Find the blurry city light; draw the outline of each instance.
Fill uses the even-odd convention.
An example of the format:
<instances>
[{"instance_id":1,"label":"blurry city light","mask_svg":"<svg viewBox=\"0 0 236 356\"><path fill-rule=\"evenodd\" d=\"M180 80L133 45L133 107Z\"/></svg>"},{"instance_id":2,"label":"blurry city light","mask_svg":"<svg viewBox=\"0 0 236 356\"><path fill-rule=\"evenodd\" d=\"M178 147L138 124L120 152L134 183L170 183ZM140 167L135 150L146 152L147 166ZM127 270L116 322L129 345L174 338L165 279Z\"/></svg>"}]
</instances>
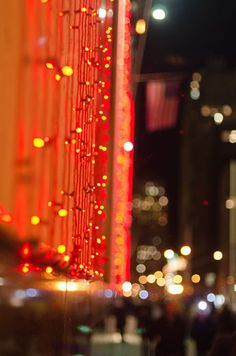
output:
<instances>
[{"instance_id":1,"label":"blurry city light","mask_svg":"<svg viewBox=\"0 0 236 356\"><path fill-rule=\"evenodd\" d=\"M65 253L66 249L66 246L61 244L62 245L58 245L57 250L58 253L61 254Z\"/></svg>"},{"instance_id":2,"label":"blurry city light","mask_svg":"<svg viewBox=\"0 0 236 356\"><path fill-rule=\"evenodd\" d=\"M131 291L132 287L132 284L129 282L127 281L122 284L122 288L123 292L127 292L126 293Z\"/></svg>"},{"instance_id":3,"label":"blurry city light","mask_svg":"<svg viewBox=\"0 0 236 356\"><path fill-rule=\"evenodd\" d=\"M229 136L228 141L231 143L236 143L236 130L232 130L229 134Z\"/></svg>"},{"instance_id":4,"label":"blurry city light","mask_svg":"<svg viewBox=\"0 0 236 356\"><path fill-rule=\"evenodd\" d=\"M217 112L214 114L214 122L217 124L221 124L223 121L224 117L221 113Z\"/></svg>"},{"instance_id":5,"label":"blurry city light","mask_svg":"<svg viewBox=\"0 0 236 356\"><path fill-rule=\"evenodd\" d=\"M153 210L157 212L161 211L162 209L162 208L158 202L155 202L153 206Z\"/></svg>"},{"instance_id":6,"label":"blurry city light","mask_svg":"<svg viewBox=\"0 0 236 356\"><path fill-rule=\"evenodd\" d=\"M191 247L186 245L181 247L180 251L182 255L187 256L191 254Z\"/></svg>"},{"instance_id":7,"label":"blurry city light","mask_svg":"<svg viewBox=\"0 0 236 356\"><path fill-rule=\"evenodd\" d=\"M0 277L0 286L3 286L5 283L5 279L2 277Z\"/></svg>"},{"instance_id":8,"label":"blurry city light","mask_svg":"<svg viewBox=\"0 0 236 356\"><path fill-rule=\"evenodd\" d=\"M156 278L154 274L149 274L147 277L147 282L152 284L153 283L156 281Z\"/></svg>"},{"instance_id":9,"label":"blurry city light","mask_svg":"<svg viewBox=\"0 0 236 356\"><path fill-rule=\"evenodd\" d=\"M142 208L141 207L141 201L142 203L141 199L137 198L134 198L132 202L132 204L133 208L138 209Z\"/></svg>"},{"instance_id":10,"label":"blurry city light","mask_svg":"<svg viewBox=\"0 0 236 356\"><path fill-rule=\"evenodd\" d=\"M145 198L145 201L149 203L150 207L151 206L155 203L155 199L151 196L149 196Z\"/></svg>"},{"instance_id":11,"label":"blurry city light","mask_svg":"<svg viewBox=\"0 0 236 356\"><path fill-rule=\"evenodd\" d=\"M202 105L201 112L202 116L206 117L210 116L211 112L210 108L206 105L204 105L203 107Z\"/></svg>"},{"instance_id":12,"label":"blurry city light","mask_svg":"<svg viewBox=\"0 0 236 356\"><path fill-rule=\"evenodd\" d=\"M65 262L69 262L70 260L70 256L69 255L65 255L64 258L63 258Z\"/></svg>"},{"instance_id":13,"label":"blurry city light","mask_svg":"<svg viewBox=\"0 0 236 356\"><path fill-rule=\"evenodd\" d=\"M160 21L165 19L166 17L166 12L164 8L157 8L153 10L152 13L152 17L156 20L160 20Z\"/></svg>"},{"instance_id":14,"label":"blurry city light","mask_svg":"<svg viewBox=\"0 0 236 356\"><path fill-rule=\"evenodd\" d=\"M161 256L161 255L160 251L156 251L153 255L153 260L157 261L160 260Z\"/></svg>"},{"instance_id":15,"label":"blurry city light","mask_svg":"<svg viewBox=\"0 0 236 356\"><path fill-rule=\"evenodd\" d=\"M110 289L106 289L104 292L104 293L105 298L109 298L108 299L113 297L113 291Z\"/></svg>"},{"instance_id":16,"label":"blurry city light","mask_svg":"<svg viewBox=\"0 0 236 356\"><path fill-rule=\"evenodd\" d=\"M164 251L164 257L167 259L172 259L174 256L174 251L172 249L168 249Z\"/></svg>"},{"instance_id":17,"label":"blurry city light","mask_svg":"<svg viewBox=\"0 0 236 356\"><path fill-rule=\"evenodd\" d=\"M160 216L158 219L158 223L162 226L166 226L168 222L168 220L166 216L164 215Z\"/></svg>"},{"instance_id":18,"label":"blurry city light","mask_svg":"<svg viewBox=\"0 0 236 356\"><path fill-rule=\"evenodd\" d=\"M194 100L198 100L200 97L200 93L199 89L195 88L193 89L191 89L190 93L190 97Z\"/></svg>"},{"instance_id":19,"label":"blurry city light","mask_svg":"<svg viewBox=\"0 0 236 356\"><path fill-rule=\"evenodd\" d=\"M222 107L222 111L225 116L230 116L232 113L232 109L229 105L225 105Z\"/></svg>"},{"instance_id":20,"label":"blurry city light","mask_svg":"<svg viewBox=\"0 0 236 356\"><path fill-rule=\"evenodd\" d=\"M68 211L65 209L59 209L57 213L60 217L66 217L68 215Z\"/></svg>"},{"instance_id":21,"label":"blurry city light","mask_svg":"<svg viewBox=\"0 0 236 356\"><path fill-rule=\"evenodd\" d=\"M234 284L235 280L235 278L234 277L230 275L231 276L227 276L226 281L228 285L230 285Z\"/></svg>"},{"instance_id":22,"label":"blurry city light","mask_svg":"<svg viewBox=\"0 0 236 356\"><path fill-rule=\"evenodd\" d=\"M40 219L39 216L37 216L35 215L31 217L31 224L34 225L38 225L40 223Z\"/></svg>"},{"instance_id":23,"label":"blurry city light","mask_svg":"<svg viewBox=\"0 0 236 356\"><path fill-rule=\"evenodd\" d=\"M47 266L45 270L45 271L47 274L51 274L53 272L53 268L51 266Z\"/></svg>"},{"instance_id":24,"label":"blurry city light","mask_svg":"<svg viewBox=\"0 0 236 356\"><path fill-rule=\"evenodd\" d=\"M134 293L136 293L139 294L137 293L141 290L141 286L137 283L133 283L132 286L132 292Z\"/></svg>"},{"instance_id":25,"label":"blurry city light","mask_svg":"<svg viewBox=\"0 0 236 356\"><path fill-rule=\"evenodd\" d=\"M28 243L24 243L21 247L19 252L21 257L24 258L28 258L31 254L32 253L30 244Z\"/></svg>"},{"instance_id":26,"label":"blurry city light","mask_svg":"<svg viewBox=\"0 0 236 356\"><path fill-rule=\"evenodd\" d=\"M11 215L7 213L4 213L0 215L1 222L8 224L12 223L13 221L13 219Z\"/></svg>"},{"instance_id":27,"label":"blurry city light","mask_svg":"<svg viewBox=\"0 0 236 356\"><path fill-rule=\"evenodd\" d=\"M125 142L123 146L125 151L129 152L133 150L133 143L129 141Z\"/></svg>"},{"instance_id":28,"label":"blurry city light","mask_svg":"<svg viewBox=\"0 0 236 356\"><path fill-rule=\"evenodd\" d=\"M202 302L201 300L198 304L198 309L202 311L203 311L207 310L208 304L207 306L207 302L202 300Z\"/></svg>"},{"instance_id":29,"label":"blurry city light","mask_svg":"<svg viewBox=\"0 0 236 356\"><path fill-rule=\"evenodd\" d=\"M205 283L207 287L211 287L214 285L216 278L216 274L214 272L210 272L206 274L205 277Z\"/></svg>"},{"instance_id":30,"label":"blurry city light","mask_svg":"<svg viewBox=\"0 0 236 356\"><path fill-rule=\"evenodd\" d=\"M216 294L210 293L207 295L207 301L210 302L214 302L216 298L215 295Z\"/></svg>"},{"instance_id":31,"label":"blurry city light","mask_svg":"<svg viewBox=\"0 0 236 356\"><path fill-rule=\"evenodd\" d=\"M164 278L158 278L156 282L156 284L160 287L164 287L166 282Z\"/></svg>"},{"instance_id":32,"label":"blurry city light","mask_svg":"<svg viewBox=\"0 0 236 356\"><path fill-rule=\"evenodd\" d=\"M175 285L176 284L172 284L167 287L167 291L171 294L176 295L182 294L184 290L184 289L183 285L179 284Z\"/></svg>"},{"instance_id":33,"label":"blurry city light","mask_svg":"<svg viewBox=\"0 0 236 356\"><path fill-rule=\"evenodd\" d=\"M144 284L148 283L147 282L147 277L144 275L143 275L139 277L139 280L138 278L139 283Z\"/></svg>"},{"instance_id":34,"label":"blurry city light","mask_svg":"<svg viewBox=\"0 0 236 356\"><path fill-rule=\"evenodd\" d=\"M153 182L147 182L145 185L145 194L153 197L154 196L158 196L159 192L159 188L156 186L155 186Z\"/></svg>"},{"instance_id":35,"label":"blurry city light","mask_svg":"<svg viewBox=\"0 0 236 356\"><path fill-rule=\"evenodd\" d=\"M55 79L56 81L60 81L61 79L61 75L57 73L56 75L55 73Z\"/></svg>"},{"instance_id":36,"label":"blurry city light","mask_svg":"<svg viewBox=\"0 0 236 356\"><path fill-rule=\"evenodd\" d=\"M215 251L213 254L214 261L215 260L221 260L223 257L223 253L220 251Z\"/></svg>"},{"instance_id":37,"label":"blurry city light","mask_svg":"<svg viewBox=\"0 0 236 356\"><path fill-rule=\"evenodd\" d=\"M19 290L16 290L14 294L16 298L21 299L27 298L26 297L26 291L21 289L17 289Z\"/></svg>"},{"instance_id":38,"label":"blurry city light","mask_svg":"<svg viewBox=\"0 0 236 356\"><path fill-rule=\"evenodd\" d=\"M36 148L40 148L44 147L45 143L45 141L41 138L37 137L33 139L33 146Z\"/></svg>"},{"instance_id":39,"label":"blurry city light","mask_svg":"<svg viewBox=\"0 0 236 356\"><path fill-rule=\"evenodd\" d=\"M165 206L169 205L168 204L168 198L165 196L161 196L158 201L159 201L159 204L164 207Z\"/></svg>"},{"instance_id":40,"label":"blurry city light","mask_svg":"<svg viewBox=\"0 0 236 356\"><path fill-rule=\"evenodd\" d=\"M141 261L152 260L156 254L157 253L159 252L156 247L157 246L149 245L139 245L137 249L137 260L141 262Z\"/></svg>"},{"instance_id":41,"label":"blurry city light","mask_svg":"<svg viewBox=\"0 0 236 356\"><path fill-rule=\"evenodd\" d=\"M178 284L182 283L183 279L184 278L180 275L175 275L173 278L173 282L177 284Z\"/></svg>"},{"instance_id":42,"label":"blurry city light","mask_svg":"<svg viewBox=\"0 0 236 356\"><path fill-rule=\"evenodd\" d=\"M146 29L146 21L143 19L139 19L136 23L135 27L136 33L140 34L140 35L145 33Z\"/></svg>"},{"instance_id":43,"label":"blurry city light","mask_svg":"<svg viewBox=\"0 0 236 356\"><path fill-rule=\"evenodd\" d=\"M54 67L54 63L50 62L46 62L46 64L45 64L48 69L53 69Z\"/></svg>"},{"instance_id":44,"label":"blurry city light","mask_svg":"<svg viewBox=\"0 0 236 356\"><path fill-rule=\"evenodd\" d=\"M144 290L141 290L139 293L139 295L140 299L144 299L143 300L147 299L149 295L148 291Z\"/></svg>"},{"instance_id":45,"label":"blurry city light","mask_svg":"<svg viewBox=\"0 0 236 356\"><path fill-rule=\"evenodd\" d=\"M86 325L81 325L77 327L80 332L84 334L90 334L92 331L91 327L90 327Z\"/></svg>"},{"instance_id":46,"label":"blurry city light","mask_svg":"<svg viewBox=\"0 0 236 356\"><path fill-rule=\"evenodd\" d=\"M190 84L190 88L193 89L199 89L200 85L198 81L191 81Z\"/></svg>"},{"instance_id":47,"label":"blurry city light","mask_svg":"<svg viewBox=\"0 0 236 356\"><path fill-rule=\"evenodd\" d=\"M191 279L193 283L199 283L201 278L200 275L196 274L192 275Z\"/></svg>"},{"instance_id":48,"label":"blurry city light","mask_svg":"<svg viewBox=\"0 0 236 356\"><path fill-rule=\"evenodd\" d=\"M188 262L187 261L183 256L174 256L172 259L168 260L167 264L163 266L163 269L162 269L164 273L174 273L178 271L184 271L187 267Z\"/></svg>"},{"instance_id":49,"label":"blurry city light","mask_svg":"<svg viewBox=\"0 0 236 356\"><path fill-rule=\"evenodd\" d=\"M198 72L194 72L196 73L193 73L192 77L193 81L196 81L200 82L202 78L201 74Z\"/></svg>"},{"instance_id":50,"label":"blurry city light","mask_svg":"<svg viewBox=\"0 0 236 356\"><path fill-rule=\"evenodd\" d=\"M67 76L71 76L73 75L73 71L72 67L65 65L67 66L63 66L61 70L63 74L63 75Z\"/></svg>"},{"instance_id":51,"label":"blurry city light","mask_svg":"<svg viewBox=\"0 0 236 356\"><path fill-rule=\"evenodd\" d=\"M159 195L161 196L165 194L165 188L161 186L159 186L158 190L159 188Z\"/></svg>"},{"instance_id":52,"label":"blurry city light","mask_svg":"<svg viewBox=\"0 0 236 356\"><path fill-rule=\"evenodd\" d=\"M163 272L161 271L156 271L154 274L154 275L156 278L157 279L164 277L163 276Z\"/></svg>"},{"instance_id":53,"label":"blurry city light","mask_svg":"<svg viewBox=\"0 0 236 356\"><path fill-rule=\"evenodd\" d=\"M78 290L78 286L77 286L76 282L71 281L65 282L67 281L60 281L56 283L56 286L59 291L68 291L73 292Z\"/></svg>"},{"instance_id":54,"label":"blurry city light","mask_svg":"<svg viewBox=\"0 0 236 356\"><path fill-rule=\"evenodd\" d=\"M152 239L153 244L155 245L159 245L161 242L161 238L158 236L154 236Z\"/></svg>"},{"instance_id":55,"label":"blurry city light","mask_svg":"<svg viewBox=\"0 0 236 356\"><path fill-rule=\"evenodd\" d=\"M132 291L130 290L128 291L123 291L123 296L126 297L131 297L132 295Z\"/></svg>"},{"instance_id":56,"label":"blurry city light","mask_svg":"<svg viewBox=\"0 0 236 356\"><path fill-rule=\"evenodd\" d=\"M169 287L167 286L172 285L173 285L173 273L170 273L166 274L164 278L165 278L165 286Z\"/></svg>"},{"instance_id":57,"label":"blurry city light","mask_svg":"<svg viewBox=\"0 0 236 356\"><path fill-rule=\"evenodd\" d=\"M37 297L39 295L38 291L34 288L28 288L26 291L26 296L32 298Z\"/></svg>"},{"instance_id":58,"label":"blurry city light","mask_svg":"<svg viewBox=\"0 0 236 356\"><path fill-rule=\"evenodd\" d=\"M16 298L18 297L11 297L9 301L10 305L13 307L22 307L24 304L24 299Z\"/></svg>"},{"instance_id":59,"label":"blurry city light","mask_svg":"<svg viewBox=\"0 0 236 356\"><path fill-rule=\"evenodd\" d=\"M107 12L105 8L99 8L98 13L99 18L101 19L105 19L106 17Z\"/></svg>"},{"instance_id":60,"label":"blurry city light","mask_svg":"<svg viewBox=\"0 0 236 356\"><path fill-rule=\"evenodd\" d=\"M227 209L231 209L235 207L235 205L234 200L231 199L227 199L225 203L225 206Z\"/></svg>"},{"instance_id":61,"label":"blurry city light","mask_svg":"<svg viewBox=\"0 0 236 356\"><path fill-rule=\"evenodd\" d=\"M216 308L221 308L221 306L225 303L225 299L224 295L216 295L215 298L214 304Z\"/></svg>"},{"instance_id":62,"label":"blurry city light","mask_svg":"<svg viewBox=\"0 0 236 356\"><path fill-rule=\"evenodd\" d=\"M143 264L138 264L136 267L136 271L139 273L144 273L146 269L146 266Z\"/></svg>"}]
</instances>

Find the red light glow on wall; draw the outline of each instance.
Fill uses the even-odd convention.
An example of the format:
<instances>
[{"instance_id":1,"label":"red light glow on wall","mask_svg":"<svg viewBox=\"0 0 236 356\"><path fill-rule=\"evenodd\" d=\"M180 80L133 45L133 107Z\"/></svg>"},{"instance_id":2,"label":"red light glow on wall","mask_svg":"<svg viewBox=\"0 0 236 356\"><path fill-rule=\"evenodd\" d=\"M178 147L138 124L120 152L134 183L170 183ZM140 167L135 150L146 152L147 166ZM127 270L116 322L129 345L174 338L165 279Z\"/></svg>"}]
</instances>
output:
<instances>
[{"instance_id":1,"label":"red light glow on wall","mask_svg":"<svg viewBox=\"0 0 236 356\"><path fill-rule=\"evenodd\" d=\"M134 119L133 104L131 94L131 74L130 65L131 67L130 46L130 5L129 1L120 1L118 4L117 27L116 60L115 87L114 120L115 124L114 131L113 173L112 202L111 245L110 280L112 285L119 291L123 282L130 279L130 248L131 204L132 186L133 164L133 135Z\"/></svg>"},{"instance_id":2,"label":"red light glow on wall","mask_svg":"<svg viewBox=\"0 0 236 356\"><path fill-rule=\"evenodd\" d=\"M56 250L60 246L65 246L65 251L59 253L70 265L71 277L84 278L103 277L104 271L106 237L104 233L104 224L107 195L106 191L109 178L107 170L111 87L110 83L112 55L111 51L112 41L113 1L107 0L103 1L93 0L86 2L80 0L62 1L25 1L25 27L22 31L22 62L19 67L18 134L16 142L17 149L16 182L16 203L14 216L18 234L24 239L33 235ZM25 258L26 246L20 251ZM24 265L24 271L29 268Z\"/></svg>"}]
</instances>

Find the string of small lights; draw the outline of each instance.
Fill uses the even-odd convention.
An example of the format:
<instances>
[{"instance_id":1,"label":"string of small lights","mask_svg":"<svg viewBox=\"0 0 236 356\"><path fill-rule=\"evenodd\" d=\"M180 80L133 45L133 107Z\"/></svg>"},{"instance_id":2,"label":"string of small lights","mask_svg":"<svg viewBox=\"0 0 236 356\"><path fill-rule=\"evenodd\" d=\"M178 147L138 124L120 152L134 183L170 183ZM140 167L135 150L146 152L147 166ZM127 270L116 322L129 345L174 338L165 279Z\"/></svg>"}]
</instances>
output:
<instances>
[{"instance_id":1,"label":"string of small lights","mask_svg":"<svg viewBox=\"0 0 236 356\"><path fill-rule=\"evenodd\" d=\"M23 239L30 235L39 237L42 245L49 245L61 255L72 277L84 278L103 277L103 267L105 259L105 236L103 230L107 195L106 190L108 179L107 167L109 143L109 122L110 112L113 4L112 0L101 1L95 0L87 1L63 0L56 2L43 0L27 4L26 43L25 53L28 63L21 68L21 75L24 80L20 84L21 97L20 102L21 108L19 122L17 155L29 162L30 179L22 183L21 179L16 180L16 195L21 198L16 199L15 222ZM30 255L28 245L22 249L24 255L23 272L31 271L28 259ZM53 273L53 268L48 264L46 273Z\"/></svg>"}]
</instances>

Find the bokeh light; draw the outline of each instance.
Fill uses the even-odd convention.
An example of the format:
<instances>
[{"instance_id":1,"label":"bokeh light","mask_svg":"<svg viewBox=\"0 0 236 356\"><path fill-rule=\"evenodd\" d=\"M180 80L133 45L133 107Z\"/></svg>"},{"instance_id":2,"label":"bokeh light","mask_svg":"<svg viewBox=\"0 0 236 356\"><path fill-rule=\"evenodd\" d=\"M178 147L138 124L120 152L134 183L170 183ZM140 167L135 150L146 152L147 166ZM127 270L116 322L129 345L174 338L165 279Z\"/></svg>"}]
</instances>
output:
<instances>
[{"instance_id":1,"label":"bokeh light","mask_svg":"<svg viewBox=\"0 0 236 356\"><path fill-rule=\"evenodd\" d=\"M156 278L154 274L149 274L147 277L147 282L152 284L153 283L156 281Z\"/></svg>"},{"instance_id":2,"label":"bokeh light","mask_svg":"<svg viewBox=\"0 0 236 356\"><path fill-rule=\"evenodd\" d=\"M191 279L193 283L197 283L196 284L200 282L201 278L199 274L195 274L193 275L192 275Z\"/></svg>"},{"instance_id":3,"label":"bokeh light","mask_svg":"<svg viewBox=\"0 0 236 356\"><path fill-rule=\"evenodd\" d=\"M144 19L140 19L136 22L135 29L136 33L142 35L140 34L144 34L146 30L146 21Z\"/></svg>"},{"instance_id":4,"label":"bokeh light","mask_svg":"<svg viewBox=\"0 0 236 356\"><path fill-rule=\"evenodd\" d=\"M163 20L166 18L166 12L164 8L157 8L153 10L152 13L152 17L156 20L162 21Z\"/></svg>"},{"instance_id":5,"label":"bokeh light","mask_svg":"<svg viewBox=\"0 0 236 356\"><path fill-rule=\"evenodd\" d=\"M164 287L166 283L165 279L163 278L158 278L156 282L156 284L160 287Z\"/></svg>"},{"instance_id":6,"label":"bokeh light","mask_svg":"<svg viewBox=\"0 0 236 356\"><path fill-rule=\"evenodd\" d=\"M214 260L218 260L216 261L222 260L223 256L223 253L220 251L215 251L213 254L213 256Z\"/></svg>"},{"instance_id":7,"label":"bokeh light","mask_svg":"<svg viewBox=\"0 0 236 356\"><path fill-rule=\"evenodd\" d=\"M214 122L219 125L220 124L223 122L224 116L220 113L218 112L214 114Z\"/></svg>"},{"instance_id":8,"label":"bokeh light","mask_svg":"<svg viewBox=\"0 0 236 356\"><path fill-rule=\"evenodd\" d=\"M167 259L172 259L174 256L174 251L172 249L168 249L164 251L164 257Z\"/></svg>"},{"instance_id":9,"label":"bokeh light","mask_svg":"<svg viewBox=\"0 0 236 356\"><path fill-rule=\"evenodd\" d=\"M148 291L144 290L141 290L139 293L139 295L140 299L145 300L149 297L149 295Z\"/></svg>"},{"instance_id":10,"label":"bokeh light","mask_svg":"<svg viewBox=\"0 0 236 356\"><path fill-rule=\"evenodd\" d=\"M186 245L181 247L180 251L182 255L187 256L191 254L191 247Z\"/></svg>"}]
</instances>

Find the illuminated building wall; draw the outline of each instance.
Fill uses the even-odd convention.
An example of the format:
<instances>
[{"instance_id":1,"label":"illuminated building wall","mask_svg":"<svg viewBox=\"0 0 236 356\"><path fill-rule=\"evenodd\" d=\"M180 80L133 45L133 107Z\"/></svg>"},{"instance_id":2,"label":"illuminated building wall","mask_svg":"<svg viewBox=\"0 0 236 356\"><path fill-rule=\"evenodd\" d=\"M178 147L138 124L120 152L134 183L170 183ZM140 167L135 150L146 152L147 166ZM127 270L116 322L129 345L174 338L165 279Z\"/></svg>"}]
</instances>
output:
<instances>
[{"instance_id":1,"label":"illuminated building wall","mask_svg":"<svg viewBox=\"0 0 236 356\"><path fill-rule=\"evenodd\" d=\"M129 19L130 11L130 5L129 1L120 1L117 5L117 26L116 31L117 35L116 48L115 82L114 85L115 89L114 106L114 130L113 169L112 204L111 237L111 254L112 258L110 264L110 281L119 291L123 282L130 279L130 236L131 214L131 206L133 162L133 127L134 123L133 108L130 86L131 86L130 67L130 23Z\"/></svg>"},{"instance_id":2,"label":"illuminated building wall","mask_svg":"<svg viewBox=\"0 0 236 356\"><path fill-rule=\"evenodd\" d=\"M2 188L1 209L0 216L2 224L10 224L22 240L34 237L38 238L43 246L48 245L57 250L69 267L71 276L84 278L103 277L107 243L111 246L112 262L114 254L118 258L118 248L125 257L124 270L110 273L112 277L117 273L121 280L128 276L129 264L129 222L124 223L120 220L130 216L126 206L131 193L131 162L130 143L132 134L130 117L131 109L131 99L128 87L129 73L129 46L124 42L129 40L129 18L123 19L119 27L123 34L116 45L116 60L112 61L113 11L113 0L92 0L88 1L76 0L40 0L30 1L25 0L19 7L11 0L8 5L2 5L2 21L9 34L14 40L15 49L5 43L8 53L2 60L7 74L5 79L7 90L1 87L3 94L4 134L9 138L9 142L4 141L6 154L3 160L7 169L6 175L1 178L3 187L6 186L6 194ZM106 234L105 220L113 218L114 216L117 225L112 227L111 237ZM115 193L109 203L112 207L108 207L107 188L111 183ZM9 10L16 21L13 28L4 19ZM114 138L111 126L111 103L114 108L113 126L115 130ZM117 80L111 70L112 65L117 74L120 69L124 74ZM115 159L112 171L108 169L108 158ZM119 241L114 237L118 228L122 230ZM117 5L123 7L128 15L124 0ZM115 87L112 91L111 80L114 76ZM113 104L122 97L122 105ZM106 215L112 209L112 218ZM12 99L9 92L13 86ZM118 66L120 62L118 58L122 58L122 65ZM7 69L13 67L13 73ZM116 267L111 263L112 270Z\"/></svg>"}]
</instances>

